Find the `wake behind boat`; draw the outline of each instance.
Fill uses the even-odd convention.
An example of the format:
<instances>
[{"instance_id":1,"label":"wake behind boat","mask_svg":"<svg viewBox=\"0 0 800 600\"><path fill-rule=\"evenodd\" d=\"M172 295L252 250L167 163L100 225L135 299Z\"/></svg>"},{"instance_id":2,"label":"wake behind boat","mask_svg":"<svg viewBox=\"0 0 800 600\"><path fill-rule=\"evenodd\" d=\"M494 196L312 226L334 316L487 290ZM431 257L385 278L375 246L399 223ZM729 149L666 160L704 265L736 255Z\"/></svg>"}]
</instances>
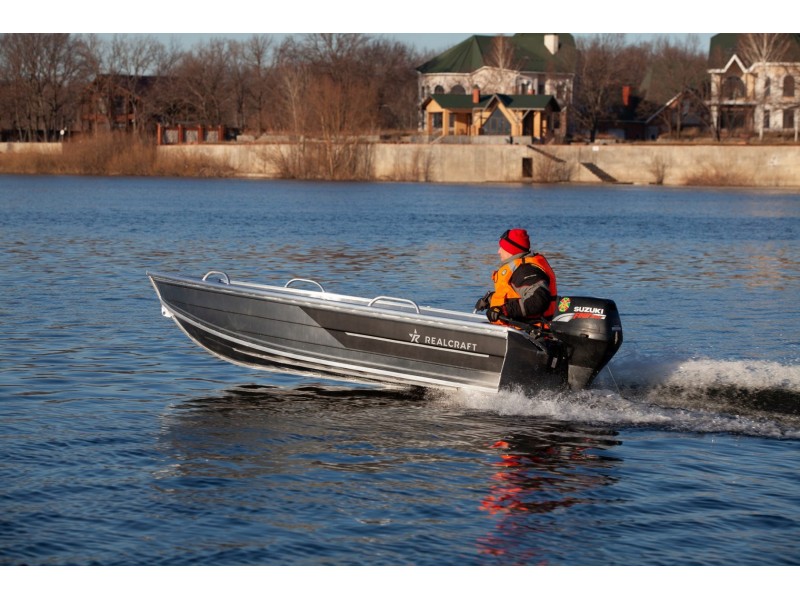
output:
<instances>
[{"instance_id":1,"label":"wake behind boat","mask_svg":"<svg viewBox=\"0 0 800 600\"><path fill-rule=\"evenodd\" d=\"M616 352L622 343L621 321L614 301L589 297L559 297L558 310L547 328L519 328L488 323L483 315L421 306L411 300L380 295L371 299L330 293L314 280L292 279L282 287L231 280L225 272L211 271L201 278L147 273L161 302L163 316L172 318L188 337L216 356L246 367L330 378L435 387L476 389L490 391L520 387L525 390L565 387L585 389Z\"/></svg>"}]
</instances>

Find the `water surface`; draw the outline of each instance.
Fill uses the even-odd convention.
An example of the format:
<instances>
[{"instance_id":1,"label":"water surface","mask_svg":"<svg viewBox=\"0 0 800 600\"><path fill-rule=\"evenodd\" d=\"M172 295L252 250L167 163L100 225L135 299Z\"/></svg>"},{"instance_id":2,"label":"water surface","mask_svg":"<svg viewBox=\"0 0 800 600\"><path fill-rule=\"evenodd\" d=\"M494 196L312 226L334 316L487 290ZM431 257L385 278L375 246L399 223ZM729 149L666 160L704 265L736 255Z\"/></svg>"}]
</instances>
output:
<instances>
[{"instance_id":1,"label":"water surface","mask_svg":"<svg viewBox=\"0 0 800 600\"><path fill-rule=\"evenodd\" d=\"M0 318L0 565L798 565L800 528L800 364L798 311L800 196L790 192L613 186L474 186L0 176L0 267L4 277ZM364 296L397 295L431 306L468 310L489 287L498 235L509 227L526 227L557 273L562 294L613 297L621 310L625 336L623 347L592 389L580 393L486 394L377 387L251 371L219 361L191 343L160 311L145 270L201 275L218 268L235 278L281 285L294 276L319 280L330 291Z\"/></svg>"}]
</instances>

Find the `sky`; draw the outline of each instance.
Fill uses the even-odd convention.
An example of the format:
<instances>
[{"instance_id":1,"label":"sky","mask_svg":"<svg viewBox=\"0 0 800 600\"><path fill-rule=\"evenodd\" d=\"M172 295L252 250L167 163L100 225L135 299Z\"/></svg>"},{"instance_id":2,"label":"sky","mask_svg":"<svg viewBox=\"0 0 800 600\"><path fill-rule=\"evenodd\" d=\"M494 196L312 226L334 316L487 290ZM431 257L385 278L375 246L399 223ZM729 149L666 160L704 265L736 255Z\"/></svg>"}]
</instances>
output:
<instances>
[{"instance_id":1,"label":"sky","mask_svg":"<svg viewBox=\"0 0 800 600\"><path fill-rule=\"evenodd\" d=\"M430 33L400 33L362 32L374 37L384 38L401 42L420 50L443 51L463 41L473 35L496 35L495 32ZM180 48L187 49L214 38L230 39L242 41L250 37L254 33L175 33L129 32L121 35L142 36L154 37L168 46L173 42ZM631 43L653 39L657 36L669 35L673 40L686 39L689 34L683 33L678 34L674 33L667 34L653 33L631 33L626 35L626 39ZM709 41L713 33L696 33L700 43L700 48L707 49ZM302 35L302 33L269 33L270 37L278 44L289 35ZM115 34L99 34L102 39L112 39ZM574 36L590 35L578 33ZM504 35L514 35L513 32Z\"/></svg>"},{"instance_id":2,"label":"sky","mask_svg":"<svg viewBox=\"0 0 800 600\"><path fill-rule=\"evenodd\" d=\"M474 34L494 35L515 25L517 32L545 30L569 32L577 36L606 32L626 33L632 42L649 38L659 33L682 39L686 33L697 33L704 47L713 34L699 31L779 31L782 24L773 11L752 11L752 1L728 0L724 12L714 5L693 0L671 0L667 3L620 3L609 0L568 0L543 5L539 3L511 3L509 12L484 1L470 0L436 3L429 0L405 0L398 2L359 0L261 0L230 0L211 2L200 0L190 3L169 2L165 0L137 0L132 3L115 5L94 0L74 0L69 3L41 0L31 4L16 2L3 8L2 28L7 32L121 33L154 35L161 40L174 39L185 48L215 37L244 39L254 30L280 38L293 32L357 32L388 37L413 45L421 50L444 50ZM519 8L530 6L527 16Z\"/></svg>"}]
</instances>

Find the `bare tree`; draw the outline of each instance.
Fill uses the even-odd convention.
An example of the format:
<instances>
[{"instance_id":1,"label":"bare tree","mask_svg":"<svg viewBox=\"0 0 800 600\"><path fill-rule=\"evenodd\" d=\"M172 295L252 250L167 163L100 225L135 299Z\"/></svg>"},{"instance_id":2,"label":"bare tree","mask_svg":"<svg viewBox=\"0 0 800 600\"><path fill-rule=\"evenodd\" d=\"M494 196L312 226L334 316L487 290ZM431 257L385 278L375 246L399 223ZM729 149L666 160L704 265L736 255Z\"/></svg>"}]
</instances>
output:
<instances>
[{"instance_id":1,"label":"bare tree","mask_svg":"<svg viewBox=\"0 0 800 600\"><path fill-rule=\"evenodd\" d=\"M6 129L13 126L19 139L52 139L56 133L85 114L87 124L107 121L108 127L142 133L158 123L195 122L231 125L254 132L281 131L318 139L351 139L383 129L415 129L418 120L416 64L422 59L403 44L357 34L314 34L292 39L275 49L269 36L259 34L243 42L215 39L186 51L164 46L153 38L116 35L108 42L96 35L72 36L68 34L0 34L0 105Z\"/></svg>"},{"instance_id":2,"label":"bare tree","mask_svg":"<svg viewBox=\"0 0 800 600\"><path fill-rule=\"evenodd\" d=\"M296 176L332 179L351 179L363 177L365 167L364 134L375 132L378 115L373 108L378 104L377 83L371 74L370 38L361 34L312 34L301 40L290 39L284 42L278 50L275 65L281 83L284 129L295 136L299 143L296 149L303 156L284 157L284 165L291 165L295 170Z\"/></svg>"},{"instance_id":3,"label":"bare tree","mask_svg":"<svg viewBox=\"0 0 800 600\"><path fill-rule=\"evenodd\" d=\"M781 61L789 52L791 48L791 41L789 34L781 33L747 33L739 37L737 52L741 53L741 57L750 65L757 63L768 63Z\"/></svg>"},{"instance_id":4,"label":"bare tree","mask_svg":"<svg viewBox=\"0 0 800 600\"><path fill-rule=\"evenodd\" d=\"M276 51L274 70L275 80L281 91L275 98L274 106L277 117L275 124L276 128L288 134L294 143L292 148L276 156L279 170L284 177L307 178L306 156L306 139L308 107L305 102L306 93L311 84L311 75L307 65L299 60L297 43L294 38L287 38Z\"/></svg>"},{"instance_id":5,"label":"bare tree","mask_svg":"<svg viewBox=\"0 0 800 600\"><path fill-rule=\"evenodd\" d=\"M187 106L193 119L209 125L218 125L235 121L236 110L230 78L231 64L231 57L228 51L228 45L224 39L214 38L205 43L200 44L184 55L177 69L177 74L184 92Z\"/></svg>"},{"instance_id":6,"label":"bare tree","mask_svg":"<svg viewBox=\"0 0 800 600\"><path fill-rule=\"evenodd\" d=\"M154 89L162 83L157 80L165 74L161 71L169 62L167 48L152 36L132 37L115 35L111 41L107 59L108 74L105 78L109 115L112 127L130 128L140 135L152 121L152 117L158 112Z\"/></svg>"},{"instance_id":7,"label":"bare tree","mask_svg":"<svg viewBox=\"0 0 800 600\"><path fill-rule=\"evenodd\" d=\"M371 97L374 104L366 109L374 112L376 126L382 130L416 130L419 117L417 98L418 75L414 67L424 61L422 57L404 44L386 40L372 40L365 52L367 59L363 61L366 69L364 76L374 83L374 93Z\"/></svg>"},{"instance_id":8,"label":"bare tree","mask_svg":"<svg viewBox=\"0 0 800 600\"><path fill-rule=\"evenodd\" d=\"M325 33L321 34L311 34L306 36L300 49L301 56L320 73L328 74L334 80L345 82L361 75L358 69L359 64L365 59L364 51L368 49L371 38L365 34L355 33Z\"/></svg>"},{"instance_id":9,"label":"bare tree","mask_svg":"<svg viewBox=\"0 0 800 600\"><path fill-rule=\"evenodd\" d=\"M247 104L247 91L249 87L249 75L245 55L245 44L234 40L227 41L227 51L229 59L229 67L228 72L231 100L234 110L236 127L240 130L244 130L246 126L248 109Z\"/></svg>"},{"instance_id":10,"label":"bare tree","mask_svg":"<svg viewBox=\"0 0 800 600\"><path fill-rule=\"evenodd\" d=\"M704 122L708 122L707 95L707 62L697 35L689 35L683 41L673 42L668 36L658 36L654 42L652 58L650 64L647 89L645 90L646 110L660 110L659 115L661 120L671 133L680 138L685 120L689 118Z\"/></svg>"},{"instance_id":11,"label":"bare tree","mask_svg":"<svg viewBox=\"0 0 800 600\"><path fill-rule=\"evenodd\" d=\"M308 131L308 111L304 100L312 84L311 66L301 58L298 42L293 38L287 38L276 51L275 66L275 77L281 92L275 98L278 117L276 123L277 129L297 136L301 136Z\"/></svg>"},{"instance_id":12,"label":"bare tree","mask_svg":"<svg viewBox=\"0 0 800 600\"><path fill-rule=\"evenodd\" d=\"M624 78L620 57L625 46L623 34L598 34L587 38L577 40L578 56L575 89L573 97L573 113L576 117L580 126L587 130L591 141L595 140L601 120L610 116L612 104L619 95Z\"/></svg>"},{"instance_id":13,"label":"bare tree","mask_svg":"<svg viewBox=\"0 0 800 600\"><path fill-rule=\"evenodd\" d=\"M313 132L321 141L319 164L324 167L323 175L327 179L358 178L363 174L363 143L361 136L375 131L377 127L377 114L372 110L352 110L357 106L375 107L377 103L377 81L368 75L370 38L362 34L316 34L308 37L304 46L304 54L314 75L314 91L307 96Z\"/></svg>"},{"instance_id":14,"label":"bare tree","mask_svg":"<svg viewBox=\"0 0 800 600\"><path fill-rule=\"evenodd\" d=\"M504 93L508 93L508 80L511 73L519 70L520 64L516 57L515 49L509 38L503 35L497 35L492 40L491 49L487 58L488 66L492 68L492 73L485 82L489 92Z\"/></svg>"},{"instance_id":15,"label":"bare tree","mask_svg":"<svg viewBox=\"0 0 800 600\"><path fill-rule=\"evenodd\" d=\"M756 119L756 124L759 134L759 139L763 139L764 131L764 112L770 93L769 79L770 75L767 65L771 63L781 63L789 53L792 47L790 36L784 33L748 33L739 36L737 51L748 68L758 65L764 77L755 83L754 91L755 97L761 112L760 118Z\"/></svg>"},{"instance_id":16,"label":"bare tree","mask_svg":"<svg viewBox=\"0 0 800 600\"><path fill-rule=\"evenodd\" d=\"M249 111L250 118L246 120L246 125L260 134L267 130L268 112L268 105L270 93L270 84L273 64L271 60L271 54L273 46L273 40L267 35L254 35L246 41L243 47L243 56L248 79L248 85L245 91L246 100Z\"/></svg>"},{"instance_id":17,"label":"bare tree","mask_svg":"<svg viewBox=\"0 0 800 600\"><path fill-rule=\"evenodd\" d=\"M35 34L4 34L0 40L0 62L4 80L9 89L6 108L11 117L19 139L30 141L49 141L60 138L61 132L67 129L75 118L81 90L85 84L86 71L83 67L83 54L78 50L79 40L67 33Z\"/></svg>"}]
</instances>

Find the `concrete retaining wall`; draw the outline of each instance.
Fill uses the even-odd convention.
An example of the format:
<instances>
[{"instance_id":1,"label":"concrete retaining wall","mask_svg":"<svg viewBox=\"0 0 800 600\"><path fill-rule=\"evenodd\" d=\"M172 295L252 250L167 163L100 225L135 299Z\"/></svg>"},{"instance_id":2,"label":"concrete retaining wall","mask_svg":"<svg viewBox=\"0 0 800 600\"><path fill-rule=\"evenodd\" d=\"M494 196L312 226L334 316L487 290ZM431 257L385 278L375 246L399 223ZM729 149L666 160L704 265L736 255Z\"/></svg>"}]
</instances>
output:
<instances>
[{"instance_id":1,"label":"concrete retaining wall","mask_svg":"<svg viewBox=\"0 0 800 600\"><path fill-rule=\"evenodd\" d=\"M0 153L18 153L33 152L43 154L56 154L62 152L62 145L60 142L36 143L0 142Z\"/></svg>"},{"instance_id":2,"label":"concrete retaining wall","mask_svg":"<svg viewBox=\"0 0 800 600\"><path fill-rule=\"evenodd\" d=\"M800 188L800 146L789 145L761 146L626 144L550 146L501 145L399 144L373 144L371 160L374 179L458 183L512 182L531 181L525 174L532 172L535 181L598 183L603 173L621 183L679 185L728 185ZM289 149L284 145L251 145L224 144L158 148L163 153L185 152L204 155L226 161L242 176L274 178L278 175L269 155ZM591 172L583 163L594 164L600 171Z\"/></svg>"},{"instance_id":3,"label":"concrete retaining wall","mask_svg":"<svg viewBox=\"0 0 800 600\"><path fill-rule=\"evenodd\" d=\"M800 146L734 146L720 145L698 146L666 145L603 145L595 146L569 147L574 163L591 162L620 181L643 184L652 183L662 183L666 185L709 184L713 183L747 186L785 187L800 187ZM592 181L597 179L585 168L581 167L577 181Z\"/></svg>"},{"instance_id":4,"label":"concrete retaining wall","mask_svg":"<svg viewBox=\"0 0 800 600\"><path fill-rule=\"evenodd\" d=\"M531 148L526 146L430 146L418 147L384 145L377 148L373 163L376 177L390 179L396 164L417 164L424 167L430 181L449 182L510 182L524 180L524 158L532 161L534 180L547 181L598 182L603 173L620 182L643 184L685 185L690 184L718 184L781 187L800 187L800 146L675 146L653 145L545 146ZM597 175L582 164L591 163L600 169Z\"/></svg>"},{"instance_id":5,"label":"concrete retaining wall","mask_svg":"<svg viewBox=\"0 0 800 600\"><path fill-rule=\"evenodd\" d=\"M552 182L597 183L605 176L622 183L678 185L725 185L800 188L800 145L697 145L629 144L548 146L529 146L522 144L375 144L369 147L372 179L390 181L422 181L452 183L529 182L533 181ZM292 147L285 144L230 144L159 146L159 155L205 156L228 164L241 177L277 178L279 174L273 157L279 152L288 152ZM0 152L61 152L61 143L38 144L0 143Z\"/></svg>"}]
</instances>

